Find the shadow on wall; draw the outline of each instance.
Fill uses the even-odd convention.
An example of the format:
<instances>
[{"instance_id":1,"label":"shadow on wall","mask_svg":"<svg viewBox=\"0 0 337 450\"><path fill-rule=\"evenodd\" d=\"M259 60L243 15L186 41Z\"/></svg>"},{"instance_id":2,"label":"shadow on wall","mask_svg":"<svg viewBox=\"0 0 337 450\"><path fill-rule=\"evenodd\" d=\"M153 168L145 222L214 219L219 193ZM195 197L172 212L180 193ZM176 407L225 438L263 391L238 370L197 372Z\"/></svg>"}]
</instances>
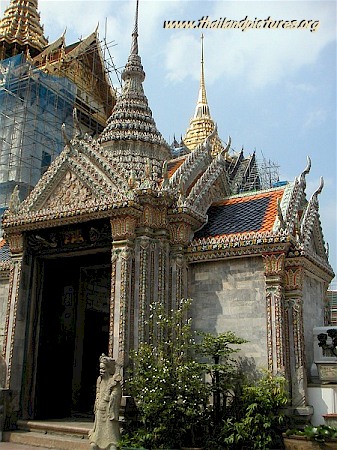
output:
<instances>
[{"instance_id":1,"label":"shadow on wall","mask_svg":"<svg viewBox=\"0 0 337 450\"><path fill-rule=\"evenodd\" d=\"M191 285L191 296L192 300L191 310L191 314L193 322L193 328L196 330L206 332L216 336L219 332L217 328L218 318L224 314L217 292L222 291L222 284L221 279L216 280L212 276L211 287L208 291L207 287L210 283L209 279L210 275L206 270L205 273L199 275L200 279L194 279ZM200 277L202 275L205 277Z\"/></svg>"},{"instance_id":2,"label":"shadow on wall","mask_svg":"<svg viewBox=\"0 0 337 450\"><path fill-rule=\"evenodd\" d=\"M251 384L261 378L261 370L258 369L256 365L255 361L253 357L239 356L236 359L237 363L238 371L243 374L244 374L248 383Z\"/></svg>"}]
</instances>

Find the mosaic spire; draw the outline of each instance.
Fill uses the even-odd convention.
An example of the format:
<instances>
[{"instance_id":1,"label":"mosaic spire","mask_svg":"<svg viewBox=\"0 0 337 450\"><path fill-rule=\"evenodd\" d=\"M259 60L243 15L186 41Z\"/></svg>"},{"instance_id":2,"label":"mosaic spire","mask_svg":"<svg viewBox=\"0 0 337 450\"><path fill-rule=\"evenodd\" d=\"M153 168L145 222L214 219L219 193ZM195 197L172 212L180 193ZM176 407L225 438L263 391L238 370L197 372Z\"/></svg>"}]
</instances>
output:
<instances>
[{"instance_id":1,"label":"mosaic spire","mask_svg":"<svg viewBox=\"0 0 337 450\"><path fill-rule=\"evenodd\" d=\"M192 151L208 137L215 129L215 124L211 117L206 94L204 70L204 36L201 34L201 67L200 82L198 98L194 116L191 120L185 136L183 140L186 147ZM223 150L223 146L217 133L217 131L212 139L212 154L215 155L219 153Z\"/></svg>"},{"instance_id":2,"label":"mosaic spire","mask_svg":"<svg viewBox=\"0 0 337 450\"><path fill-rule=\"evenodd\" d=\"M29 52L30 56L35 56L41 52L48 43L47 39L43 36L43 28L40 22L40 15L38 11L38 0L11 0L10 4L4 13L4 17L0 21L0 59L4 59L7 57L24 52Z\"/></svg>"},{"instance_id":3,"label":"mosaic spire","mask_svg":"<svg viewBox=\"0 0 337 450\"><path fill-rule=\"evenodd\" d=\"M132 35L132 41L130 53L127 63L122 73L123 86L121 95L117 100L115 107L99 139L102 144L107 142L128 140L145 142L151 144L156 144L165 147L164 153L166 158L168 154L168 145L157 128L150 109L148 105L148 101L143 90L143 82L145 78L145 74L138 51L138 0L137 2L134 29Z\"/></svg>"}]
</instances>

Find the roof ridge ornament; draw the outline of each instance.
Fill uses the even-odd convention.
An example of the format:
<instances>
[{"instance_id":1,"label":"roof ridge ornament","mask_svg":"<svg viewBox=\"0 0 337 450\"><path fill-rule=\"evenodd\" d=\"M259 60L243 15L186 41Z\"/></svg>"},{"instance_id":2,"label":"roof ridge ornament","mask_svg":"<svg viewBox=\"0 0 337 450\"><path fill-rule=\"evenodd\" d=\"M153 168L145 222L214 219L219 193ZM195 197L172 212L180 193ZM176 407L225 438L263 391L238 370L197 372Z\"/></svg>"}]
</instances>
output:
<instances>
[{"instance_id":1,"label":"roof ridge ornament","mask_svg":"<svg viewBox=\"0 0 337 450\"><path fill-rule=\"evenodd\" d=\"M279 197L277 200L277 216L280 222L280 229L286 230L286 222L284 218L281 206L281 201Z\"/></svg>"},{"instance_id":2,"label":"roof ridge ornament","mask_svg":"<svg viewBox=\"0 0 337 450\"><path fill-rule=\"evenodd\" d=\"M322 191L324 184L323 177L320 177L320 182L319 186L316 190L312 195L308 203L304 213L301 219L301 234L304 239L303 246L309 248L311 244L312 234L314 227L316 222L320 227L319 214L319 207L318 196ZM323 242L322 244L322 249L324 249L325 255L327 250Z\"/></svg>"},{"instance_id":3,"label":"roof ridge ornament","mask_svg":"<svg viewBox=\"0 0 337 450\"><path fill-rule=\"evenodd\" d=\"M306 184L305 176L308 174L309 174L311 167L311 160L309 156L307 156L307 165L303 172L301 174L299 180L299 181L303 186L305 190Z\"/></svg>"},{"instance_id":4,"label":"roof ridge ornament","mask_svg":"<svg viewBox=\"0 0 337 450\"><path fill-rule=\"evenodd\" d=\"M324 185L324 180L322 176L320 178L320 182L319 186L316 190L312 195L311 199L317 201L318 201L318 195L322 192Z\"/></svg>"}]
</instances>

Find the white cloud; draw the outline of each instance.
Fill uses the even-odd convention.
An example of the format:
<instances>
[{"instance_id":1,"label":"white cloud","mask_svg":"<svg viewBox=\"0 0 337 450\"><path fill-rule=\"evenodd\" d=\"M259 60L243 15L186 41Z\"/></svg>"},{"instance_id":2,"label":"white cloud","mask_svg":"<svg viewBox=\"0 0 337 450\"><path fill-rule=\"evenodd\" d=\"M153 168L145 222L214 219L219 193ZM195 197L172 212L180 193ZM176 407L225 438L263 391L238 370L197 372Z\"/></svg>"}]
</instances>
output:
<instances>
[{"instance_id":1,"label":"white cloud","mask_svg":"<svg viewBox=\"0 0 337 450\"><path fill-rule=\"evenodd\" d=\"M215 1L203 2L197 9L198 13L194 12L190 17L172 17L171 20L197 20L204 16L209 16L209 20L216 20L221 18L231 20L243 20L247 15L250 20L271 18L277 20L299 20L306 19L321 22L317 32L311 32L307 29L298 29L292 30L278 29L250 30L242 31L238 29L206 29L197 31L203 31L205 35L205 55L208 73L207 80L210 85L225 75L232 77L240 77L254 87L260 87L270 83L276 83L308 64L313 64L324 47L330 42L336 39L335 26L334 4L330 2L232 2ZM166 62L169 79L176 80L184 77L198 77L194 67L189 62L189 53L195 51L195 59L198 54L194 48L198 38L194 30L171 30L172 36L167 46L167 55ZM180 76L174 73L177 67L180 69ZM195 45L190 45L193 38ZM199 2L193 2L196 6ZM212 49L208 53L207 48Z\"/></svg>"},{"instance_id":2,"label":"white cloud","mask_svg":"<svg viewBox=\"0 0 337 450\"><path fill-rule=\"evenodd\" d=\"M306 114L302 128L302 133L304 130L304 132L308 129L314 127L320 127L325 121L327 117L327 111L323 109L316 109L312 111L310 111Z\"/></svg>"}]
</instances>

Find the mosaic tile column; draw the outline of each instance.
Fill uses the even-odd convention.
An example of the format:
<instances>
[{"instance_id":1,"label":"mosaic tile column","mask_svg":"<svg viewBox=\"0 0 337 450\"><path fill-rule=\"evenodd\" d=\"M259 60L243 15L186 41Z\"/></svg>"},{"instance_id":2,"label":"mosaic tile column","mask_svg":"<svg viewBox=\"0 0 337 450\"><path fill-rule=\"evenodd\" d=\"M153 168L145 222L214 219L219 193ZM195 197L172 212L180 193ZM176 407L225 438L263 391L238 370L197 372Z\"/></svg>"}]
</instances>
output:
<instances>
[{"instance_id":1,"label":"mosaic tile column","mask_svg":"<svg viewBox=\"0 0 337 450\"><path fill-rule=\"evenodd\" d=\"M7 366L7 370L5 386L6 388L10 388L11 384L13 360L13 351L15 343L15 337L17 322L17 318L19 295L19 288L21 279L23 259L23 235L19 234L6 236L12 255L12 265L10 270L9 291L8 302L6 316L5 335L5 339L3 351L3 355Z\"/></svg>"},{"instance_id":2,"label":"mosaic tile column","mask_svg":"<svg viewBox=\"0 0 337 450\"><path fill-rule=\"evenodd\" d=\"M151 199L145 196L143 212L136 230L137 237L135 242L135 275L134 304L134 348L137 348L140 342L147 342L152 334L155 330L155 324L150 320L151 313L150 308L153 303L158 303L166 307L168 295L168 282L169 250L167 224L167 205L165 199Z\"/></svg>"},{"instance_id":3,"label":"mosaic tile column","mask_svg":"<svg viewBox=\"0 0 337 450\"><path fill-rule=\"evenodd\" d=\"M136 299L135 323L136 328L135 333L137 337L134 343L135 347L138 347L138 343L147 341L148 336L148 329L146 325L146 321L148 317L148 311L150 300L150 294L149 287L151 275L150 272L150 260L151 242L150 238L146 236L142 236L137 243L138 244L137 249L139 252L138 277L138 284L136 288L138 291L138 295Z\"/></svg>"},{"instance_id":4,"label":"mosaic tile column","mask_svg":"<svg viewBox=\"0 0 337 450\"><path fill-rule=\"evenodd\" d=\"M284 290L284 268L285 254L265 254L263 257L265 271L266 291L267 334L268 368L272 373L282 375L288 378L287 358L285 330Z\"/></svg>"},{"instance_id":5,"label":"mosaic tile column","mask_svg":"<svg viewBox=\"0 0 337 450\"><path fill-rule=\"evenodd\" d=\"M167 310L168 286L169 247L165 233L158 233L154 232L149 236L141 236L137 237L135 247L135 268L134 309L134 338L133 340L134 348L138 347L139 343L148 341L153 325L150 320L150 306L154 303L159 303Z\"/></svg>"},{"instance_id":6,"label":"mosaic tile column","mask_svg":"<svg viewBox=\"0 0 337 450\"><path fill-rule=\"evenodd\" d=\"M191 232L191 228L190 224L183 222L179 222L177 223L171 223L169 228L170 230L171 247L170 280L170 287L171 289L169 302L170 302L169 308L175 309L178 305L181 299L187 297L187 263L185 254Z\"/></svg>"},{"instance_id":7,"label":"mosaic tile column","mask_svg":"<svg viewBox=\"0 0 337 450\"><path fill-rule=\"evenodd\" d=\"M109 356L112 356L121 367L125 367L127 363L129 351L130 323L131 319L130 314L132 310L133 293L132 276L134 264L134 245L136 218L129 216L124 216L111 219L111 230L113 238L111 260L111 287L110 310L109 333Z\"/></svg>"},{"instance_id":8,"label":"mosaic tile column","mask_svg":"<svg viewBox=\"0 0 337 450\"><path fill-rule=\"evenodd\" d=\"M307 377L305 363L305 347L304 336L303 313L303 300L302 296L303 280L304 275L303 268L287 268L285 273L286 277L285 291L286 305L286 317L288 325L288 344L290 349L293 349L293 353L290 359L291 386L292 394L292 405L295 407L304 407L307 403L306 393L307 383Z\"/></svg>"},{"instance_id":9,"label":"mosaic tile column","mask_svg":"<svg viewBox=\"0 0 337 450\"><path fill-rule=\"evenodd\" d=\"M157 246L158 250L158 263L157 286L157 296L158 302L164 306L167 311L169 308L168 302L169 284L168 276L170 264L169 253L170 253L169 244L166 235L160 239Z\"/></svg>"}]
</instances>

